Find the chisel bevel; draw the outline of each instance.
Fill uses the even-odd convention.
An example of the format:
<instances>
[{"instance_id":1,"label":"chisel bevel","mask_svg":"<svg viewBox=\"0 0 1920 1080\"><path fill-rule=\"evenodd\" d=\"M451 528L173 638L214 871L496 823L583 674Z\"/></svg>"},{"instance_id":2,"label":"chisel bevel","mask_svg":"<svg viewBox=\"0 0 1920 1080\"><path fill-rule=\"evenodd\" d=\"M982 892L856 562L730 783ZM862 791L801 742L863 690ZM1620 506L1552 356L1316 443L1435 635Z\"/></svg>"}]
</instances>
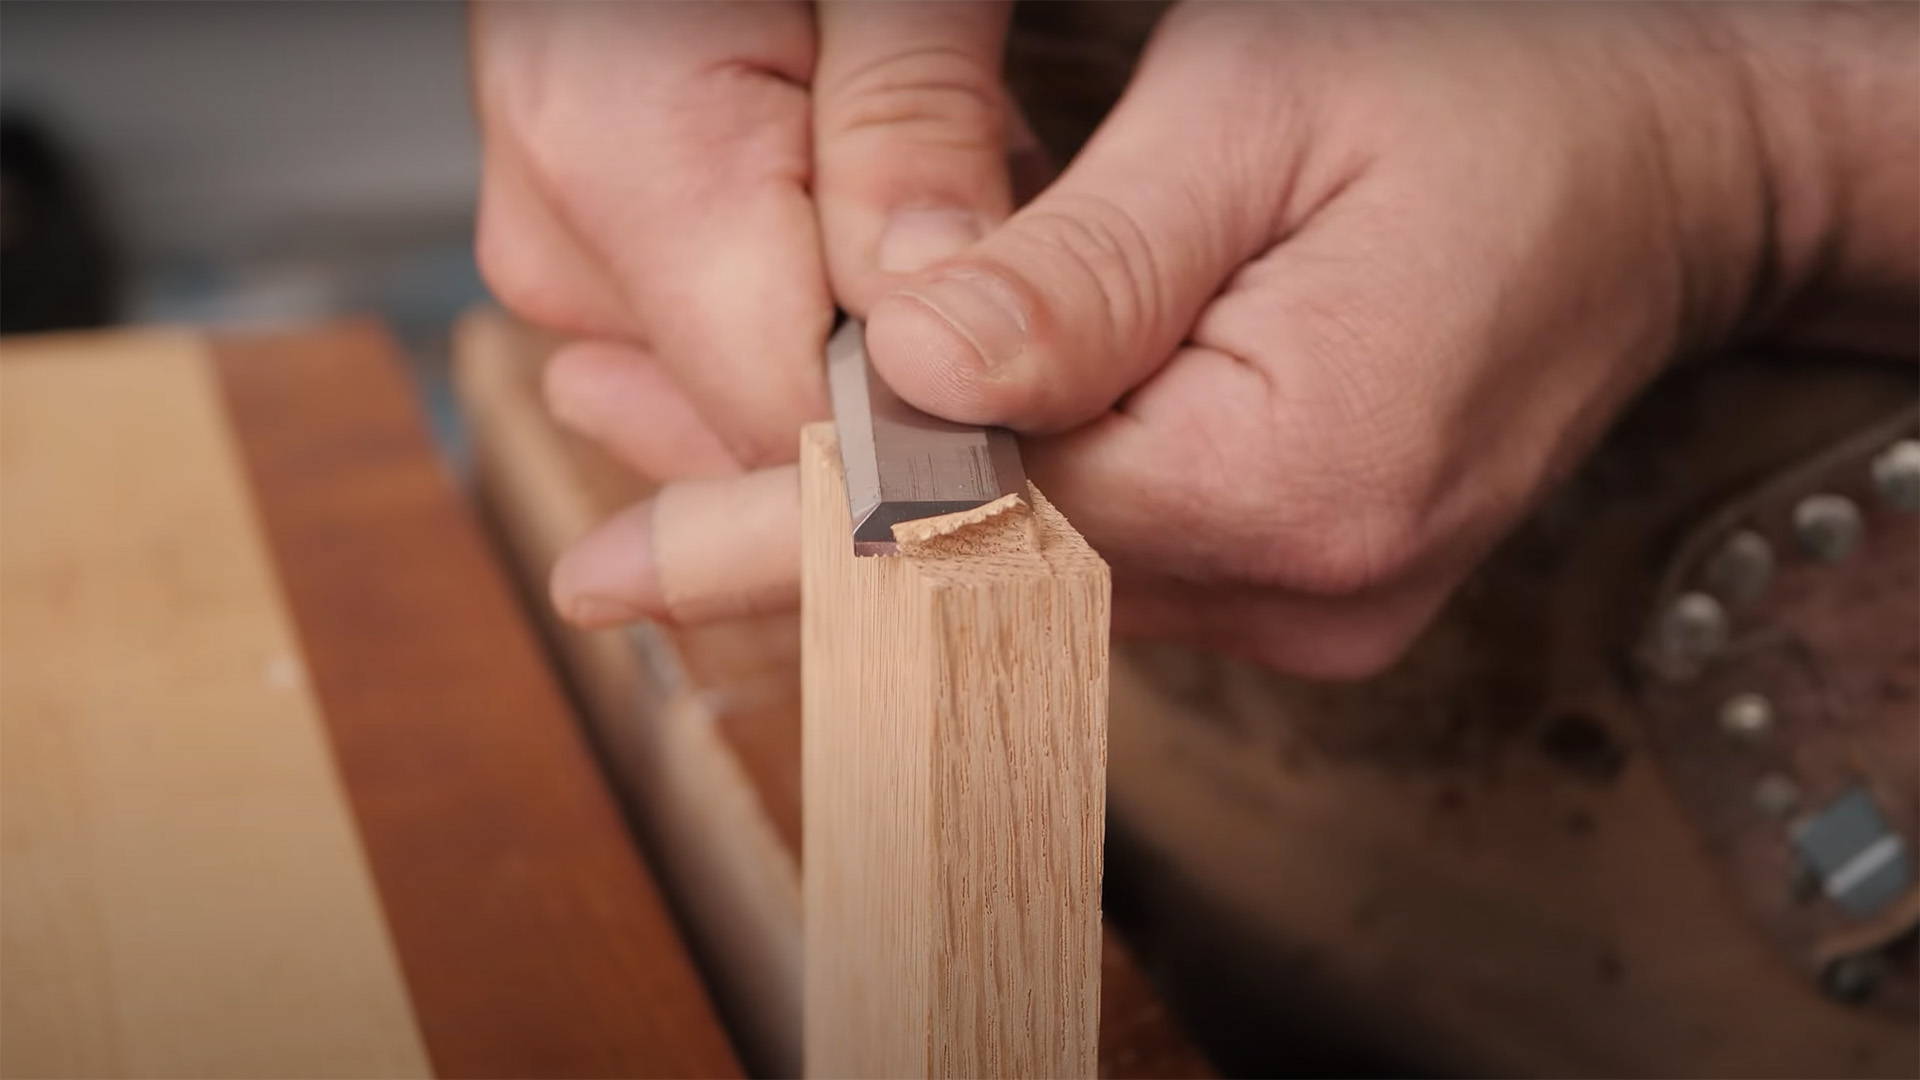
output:
<instances>
[{"instance_id":1,"label":"chisel bevel","mask_svg":"<svg viewBox=\"0 0 1920 1080\"><path fill-rule=\"evenodd\" d=\"M849 499L852 541L856 555L894 554L893 524L972 509L1008 494L1025 494L1026 480L1015 438L1010 431L948 422L926 414L898 398L873 369L864 344L864 324L849 317L830 339L827 348L829 387Z\"/></svg>"}]
</instances>

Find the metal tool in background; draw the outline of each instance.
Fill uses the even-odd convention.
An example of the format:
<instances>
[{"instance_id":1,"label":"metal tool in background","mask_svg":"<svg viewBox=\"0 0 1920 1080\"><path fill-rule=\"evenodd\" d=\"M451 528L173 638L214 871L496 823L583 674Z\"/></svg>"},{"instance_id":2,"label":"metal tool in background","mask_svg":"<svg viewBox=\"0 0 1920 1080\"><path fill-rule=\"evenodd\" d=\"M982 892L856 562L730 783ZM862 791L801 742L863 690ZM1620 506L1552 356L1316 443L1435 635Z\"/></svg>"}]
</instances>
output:
<instances>
[{"instance_id":1,"label":"metal tool in background","mask_svg":"<svg viewBox=\"0 0 1920 1080\"><path fill-rule=\"evenodd\" d=\"M954 423L929 416L900 399L873 370L864 345L864 323L848 318L827 344L829 387L848 493L855 555L891 555L896 549L891 529L894 524L971 509L1006 495L1025 492L1026 480L1016 441L1011 431Z\"/></svg>"}]
</instances>

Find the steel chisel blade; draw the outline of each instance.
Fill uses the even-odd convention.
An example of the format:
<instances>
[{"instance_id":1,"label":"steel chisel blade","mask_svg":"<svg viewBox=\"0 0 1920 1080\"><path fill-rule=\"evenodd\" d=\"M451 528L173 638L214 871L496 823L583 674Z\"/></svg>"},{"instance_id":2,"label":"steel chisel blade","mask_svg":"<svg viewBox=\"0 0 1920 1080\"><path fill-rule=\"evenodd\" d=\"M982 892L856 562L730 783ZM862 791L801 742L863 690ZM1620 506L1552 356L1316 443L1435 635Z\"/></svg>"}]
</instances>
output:
<instances>
[{"instance_id":1,"label":"steel chisel blade","mask_svg":"<svg viewBox=\"0 0 1920 1080\"><path fill-rule=\"evenodd\" d=\"M854 550L859 556L894 553L893 524L970 509L1011 493L1025 494L1026 479L1013 433L1005 430L953 423L930 416L901 400L874 372L864 345L864 324L849 317L830 339L827 348L829 387L848 492Z\"/></svg>"}]
</instances>

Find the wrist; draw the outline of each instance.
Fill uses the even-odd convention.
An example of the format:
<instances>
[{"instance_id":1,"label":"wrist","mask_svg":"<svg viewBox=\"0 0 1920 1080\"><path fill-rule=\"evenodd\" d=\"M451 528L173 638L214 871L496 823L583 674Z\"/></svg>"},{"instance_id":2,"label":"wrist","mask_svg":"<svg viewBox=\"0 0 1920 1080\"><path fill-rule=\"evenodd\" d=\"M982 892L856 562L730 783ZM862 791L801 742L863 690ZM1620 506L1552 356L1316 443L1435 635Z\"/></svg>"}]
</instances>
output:
<instances>
[{"instance_id":1,"label":"wrist","mask_svg":"<svg viewBox=\"0 0 1920 1080\"><path fill-rule=\"evenodd\" d=\"M1913 196L1920 183L1920 131L1916 130L1920 69L1913 48L1920 21L1907 5L1845 4L1712 4L1692 9L1734 86L1760 192L1748 277L1752 287L1739 326L1745 334L1774 333L1794 340L1894 351L1912 351L1915 288L1920 286L1920 215Z\"/></svg>"}]
</instances>

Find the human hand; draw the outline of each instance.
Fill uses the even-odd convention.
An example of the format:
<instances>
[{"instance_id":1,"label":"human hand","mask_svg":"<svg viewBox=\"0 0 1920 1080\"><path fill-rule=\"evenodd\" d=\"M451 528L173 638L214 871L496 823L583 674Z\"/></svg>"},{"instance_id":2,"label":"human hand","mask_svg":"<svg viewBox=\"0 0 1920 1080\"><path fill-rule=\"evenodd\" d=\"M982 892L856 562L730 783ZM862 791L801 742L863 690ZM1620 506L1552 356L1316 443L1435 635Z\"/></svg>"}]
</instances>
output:
<instances>
[{"instance_id":1,"label":"human hand","mask_svg":"<svg viewBox=\"0 0 1920 1080\"><path fill-rule=\"evenodd\" d=\"M1772 116L1743 44L1712 11L1654 6L1308 7L1186 5L1159 30L1126 97L1070 169L1038 199L960 254L908 279L835 269L834 291L867 313L874 364L905 398L935 414L1023 431L1029 472L1114 566L1119 629L1188 638L1315 676L1360 676L1391 662L1476 561L1542 489L1579 459L1623 402L1672 356L1710 345L1796 296L1836 228L1819 170L1782 168L1782 141L1812 139L1798 115ZM636 509L587 539L555 570L556 601L585 623L692 609L667 599L723 569L774 560L758 603L789 596L797 562L767 539L791 533L791 492L777 476ZM794 243L780 269L818 286L800 360L773 346L794 324L736 318L732 338L684 334L688 357L752 334L779 372L808 371L813 394L800 408L741 411L743 401L789 402L738 370L686 378L694 398L749 447L770 447L817 408L825 286ZM834 231L824 142L818 181L823 230ZM557 363L551 389L564 414L578 383ZM826 239L829 267L871 247ZM768 521L729 548L726 519ZM616 444L639 433L610 419L600 432ZM997 147L969 159L998 167Z\"/></svg>"},{"instance_id":2,"label":"human hand","mask_svg":"<svg viewBox=\"0 0 1920 1080\"><path fill-rule=\"evenodd\" d=\"M472 15L473 77L485 151L477 248L488 281L507 304L532 321L587 341L555 357L548 383L560 414L654 478L722 473L794 457L798 424L826 412L820 354L835 304L860 312L899 275L966 246L1007 215L1008 106L998 75L1008 9L992 3L826 6L785 2L738 4L477 4Z\"/></svg>"}]
</instances>

